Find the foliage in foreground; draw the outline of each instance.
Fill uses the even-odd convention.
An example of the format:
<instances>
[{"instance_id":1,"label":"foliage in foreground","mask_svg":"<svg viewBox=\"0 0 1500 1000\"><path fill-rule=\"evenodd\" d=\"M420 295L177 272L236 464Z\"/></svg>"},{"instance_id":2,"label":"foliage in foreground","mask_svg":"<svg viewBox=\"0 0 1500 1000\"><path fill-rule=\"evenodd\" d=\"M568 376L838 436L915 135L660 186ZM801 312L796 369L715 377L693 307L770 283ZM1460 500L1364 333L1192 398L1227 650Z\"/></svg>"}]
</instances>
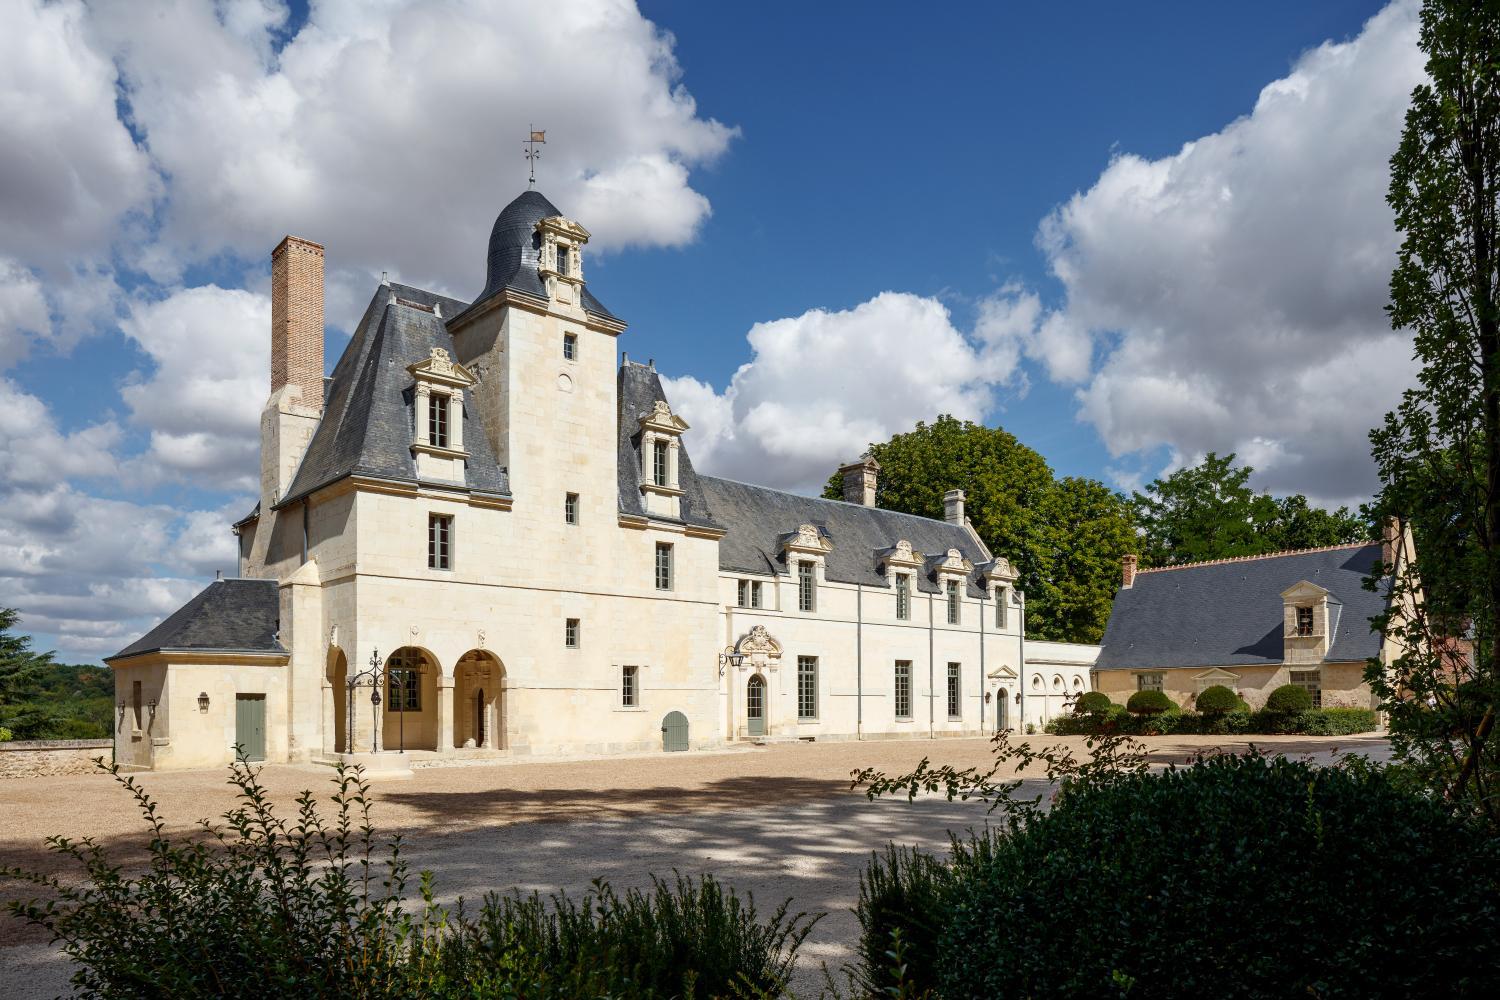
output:
<instances>
[{"instance_id":1,"label":"foliage in foreground","mask_svg":"<svg viewBox=\"0 0 1500 1000\"><path fill-rule=\"evenodd\" d=\"M77 996L88 998L326 997L377 1000L414 997L473 1000L507 997L563 998L772 997L784 995L798 949L816 920L780 907L767 918L711 877L654 879L650 890L618 894L600 880L581 898L489 894L476 915L435 904L431 873L421 872L416 899L399 836L385 841L370 825L368 788L358 770L339 769L333 819L323 819L311 792L302 792L295 821L276 816L255 768L237 763L229 780L239 789L238 802L218 828L203 820L197 837L171 835L147 792L115 767L106 768L137 801L150 828L149 868L133 877L92 841L49 838L50 849L78 863L84 876L81 887L64 878L7 868L0 875L44 888L50 899L10 903L11 912L49 931L80 968L73 979Z\"/></svg>"},{"instance_id":2,"label":"foliage in foreground","mask_svg":"<svg viewBox=\"0 0 1500 1000\"><path fill-rule=\"evenodd\" d=\"M1240 708L1225 712L1184 712L1176 710L1148 716L1130 714L1122 706L1112 705L1103 712L1056 716L1046 724L1047 733L1055 735L1094 735L1110 732L1132 735L1276 735L1344 736L1373 732L1379 727L1376 713L1371 709L1335 707L1290 713Z\"/></svg>"},{"instance_id":3,"label":"foliage in foreground","mask_svg":"<svg viewBox=\"0 0 1500 1000\"><path fill-rule=\"evenodd\" d=\"M1189 998L1369 997L1482 997L1500 992L1500 843L1469 822L1453 818L1433 798L1404 792L1360 757L1333 768L1255 755L1200 758L1183 768L1148 773L1138 747L1116 737L1102 740L1103 770L1074 762L1061 768L1061 789L1050 811L994 777L1011 761L1021 767L1043 755L997 738L996 765L988 774L922 765L910 776L862 775L872 795L926 789L988 799L1005 811L1001 828L954 843L947 859L895 849L873 859L861 882L862 960L848 975L871 992L899 989L912 996L1111 996ZM886 958L893 939L907 943L899 977Z\"/></svg>"}]
</instances>

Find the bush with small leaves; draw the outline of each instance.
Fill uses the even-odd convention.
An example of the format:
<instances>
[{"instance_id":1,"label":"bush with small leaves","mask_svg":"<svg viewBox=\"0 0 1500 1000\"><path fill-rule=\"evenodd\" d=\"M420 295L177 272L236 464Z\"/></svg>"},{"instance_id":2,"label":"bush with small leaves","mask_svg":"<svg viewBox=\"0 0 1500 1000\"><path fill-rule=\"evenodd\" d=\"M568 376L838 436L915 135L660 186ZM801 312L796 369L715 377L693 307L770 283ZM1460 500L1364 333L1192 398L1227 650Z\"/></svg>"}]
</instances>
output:
<instances>
[{"instance_id":1,"label":"bush with small leaves","mask_svg":"<svg viewBox=\"0 0 1500 1000\"><path fill-rule=\"evenodd\" d=\"M1107 694L1096 691L1090 691L1080 695L1074 705L1074 714L1106 714L1113 703Z\"/></svg>"},{"instance_id":2,"label":"bush with small leaves","mask_svg":"<svg viewBox=\"0 0 1500 1000\"><path fill-rule=\"evenodd\" d=\"M1238 709L1241 703L1239 696L1231 689L1222 685L1213 685L1204 689L1198 696L1195 703L1197 711L1207 716L1219 716Z\"/></svg>"},{"instance_id":3,"label":"bush with small leaves","mask_svg":"<svg viewBox=\"0 0 1500 1000\"><path fill-rule=\"evenodd\" d=\"M1313 707L1311 694L1304 688L1287 683L1275 689L1268 696L1265 708L1269 712L1290 715L1307 711Z\"/></svg>"},{"instance_id":4,"label":"bush with small leaves","mask_svg":"<svg viewBox=\"0 0 1500 1000\"><path fill-rule=\"evenodd\" d=\"M1151 690L1141 690L1132 694L1126 703L1126 707L1129 712L1138 716L1151 716L1169 712L1177 707L1170 697L1161 691Z\"/></svg>"}]
</instances>

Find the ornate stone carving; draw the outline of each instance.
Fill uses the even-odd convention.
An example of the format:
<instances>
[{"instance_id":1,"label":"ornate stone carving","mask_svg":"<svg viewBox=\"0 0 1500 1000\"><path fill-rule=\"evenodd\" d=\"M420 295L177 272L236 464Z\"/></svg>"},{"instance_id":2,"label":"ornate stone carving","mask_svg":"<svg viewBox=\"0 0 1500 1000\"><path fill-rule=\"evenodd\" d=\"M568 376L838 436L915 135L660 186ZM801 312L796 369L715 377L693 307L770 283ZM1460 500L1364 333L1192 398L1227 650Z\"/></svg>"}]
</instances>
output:
<instances>
[{"instance_id":1,"label":"ornate stone carving","mask_svg":"<svg viewBox=\"0 0 1500 1000\"><path fill-rule=\"evenodd\" d=\"M972 571L973 566L963 555L961 551L951 547L943 558L941 563L936 567L938 572L967 574Z\"/></svg>"},{"instance_id":2,"label":"ornate stone carving","mask_svg":"<svg viewBox=\"0 0 1500 1000\"><path fill-rule=\"evenodd\" d=\"M750 656L765 656L778 659L782 654L782 648L780 644L763 625L755 625L739 639L735 646L735 652Z\"/></svg>"},{"instance_id":3,"label":"ornate stone carving","mask_svg":"<svg viewBox=\"0 0 1500 1000\"><path fill-rule=\"evenodd\" d=\"M430 351L430 357L429 361L430 369L434 374L451 375L455 369L447 351L441 347L433 347Z\"/></svg>"},{"instance_id":4,"label":"ornate stone carving","mask_svg":"<svg viewBox=\"0 0 1500 1000\"><path fill-rule=\"evenodd\" d=\"M486 634L483 628L477 630L476 648L482 649L486 648Z\"/></svg>"}]
</instances>

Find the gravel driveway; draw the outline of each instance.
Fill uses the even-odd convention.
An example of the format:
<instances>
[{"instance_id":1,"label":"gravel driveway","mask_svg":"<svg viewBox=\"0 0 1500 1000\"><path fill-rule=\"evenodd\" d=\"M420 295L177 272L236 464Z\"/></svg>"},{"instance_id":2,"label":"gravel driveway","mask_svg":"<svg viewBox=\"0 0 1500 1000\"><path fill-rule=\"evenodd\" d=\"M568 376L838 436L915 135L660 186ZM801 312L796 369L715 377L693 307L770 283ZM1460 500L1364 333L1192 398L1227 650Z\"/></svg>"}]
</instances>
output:
<instances>
[{"instance_id":1,"label":"gravel driveway","mask_svg":"<svg viewBox=\"0 0 1500 1000\"><path fill-rule=\"evenodd\" d=\"M376 785L374 817L379 829L404 833L414 867L435 870L439 894L446 900L508 889L579 892L598 876L622 889L647 883L650 873L712 874L753 895L764 911L791 897L795 909L827 913L805 946L801 987L821 983L820 963L833 968L847 960L859 927L851 912L859 873L869 853L892 841L942 848L949 834L984 825L984 807L936 799L869 802L847 789L850 770L868 765L894 772L912 767L924 756L961 766L988 762L988 744L983 739L782 745L716 752L495 764L418 770L412 780ZM103 776L0 780L0 863L53 869L40 841L49 833L94 837L125 853L141 850L141 824L131 802ZM67 993L68 964L35 932L0 914L0 997L27 1000ZM141 775L174 827L223 812L233 799L219 771ZM1326 758L1335 748L1384 758L1387 744L1377 736L1340 738L1256 737L1253 742L1275 752ZM329 770L315 765L266 767L262 780L285 810L298 791L329 781ZM1179 761L1208 746L1244 747L1245 739L1165 737L1146 740L1158 762ZM1082 739L1039 737L1054 742L1082 748Z\"/></svg>"}]
</instances>

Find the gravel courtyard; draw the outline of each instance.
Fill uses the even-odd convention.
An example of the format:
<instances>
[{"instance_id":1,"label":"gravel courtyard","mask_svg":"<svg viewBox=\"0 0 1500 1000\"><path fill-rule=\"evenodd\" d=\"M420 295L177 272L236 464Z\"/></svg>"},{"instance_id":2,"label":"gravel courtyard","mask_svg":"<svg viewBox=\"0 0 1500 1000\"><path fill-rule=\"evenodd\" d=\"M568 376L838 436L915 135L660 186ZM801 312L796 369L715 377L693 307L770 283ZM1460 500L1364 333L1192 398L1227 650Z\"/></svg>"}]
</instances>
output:
<instances>
[{"instance_id":1,"label":"gravel courtyard","mask_svg":"<svg viewBox=\"0 0 1500 1000\"><path fill-rule=\"evenodd\" d=\"M477 897L492 889L582 890L595 877L607 877L618 889L645 884L652 873L714 874L756 898L765 911L791 897L795 909L827 913L804 947L804 988L820 983L819 963L835 968L848 958L858 927L852 913L858 873L869 853L890 841L941 848L951 831L982 827L986 818L983 806L930 799L870 802L847 786L853 769L872 765L892 773L912 767L924 756L961 766L989 762L988 742L975 740L800 744L684 754L475 765L417 770L413 779L376 784L373 817L381 831L403 833L415 869L434 869L441 898ZM103 775L0 781L0 863L52 870L57 867L41 841L50 833L93 837L128 854L142 849L142 823L131 801ZM0 913L0 998L53 997L67 990L68 966L37 932ZM1387 743L1377 736L1318 739L1299 737L1218 738L1164 737L1145 739L1156 762L1179 761L1206 747L1242 748L1251 742L1273 752L1326 759L1336 750L1385 758ZM220 815L233 801L221 771L140 775L172 826L184 829L199 817ZM271 766L261 776L276 802L288 813L299 790L329 786L330 769L318 766ZM1081 738L1032 737L1079 748Z\"/></svg>"}]
</instances>

